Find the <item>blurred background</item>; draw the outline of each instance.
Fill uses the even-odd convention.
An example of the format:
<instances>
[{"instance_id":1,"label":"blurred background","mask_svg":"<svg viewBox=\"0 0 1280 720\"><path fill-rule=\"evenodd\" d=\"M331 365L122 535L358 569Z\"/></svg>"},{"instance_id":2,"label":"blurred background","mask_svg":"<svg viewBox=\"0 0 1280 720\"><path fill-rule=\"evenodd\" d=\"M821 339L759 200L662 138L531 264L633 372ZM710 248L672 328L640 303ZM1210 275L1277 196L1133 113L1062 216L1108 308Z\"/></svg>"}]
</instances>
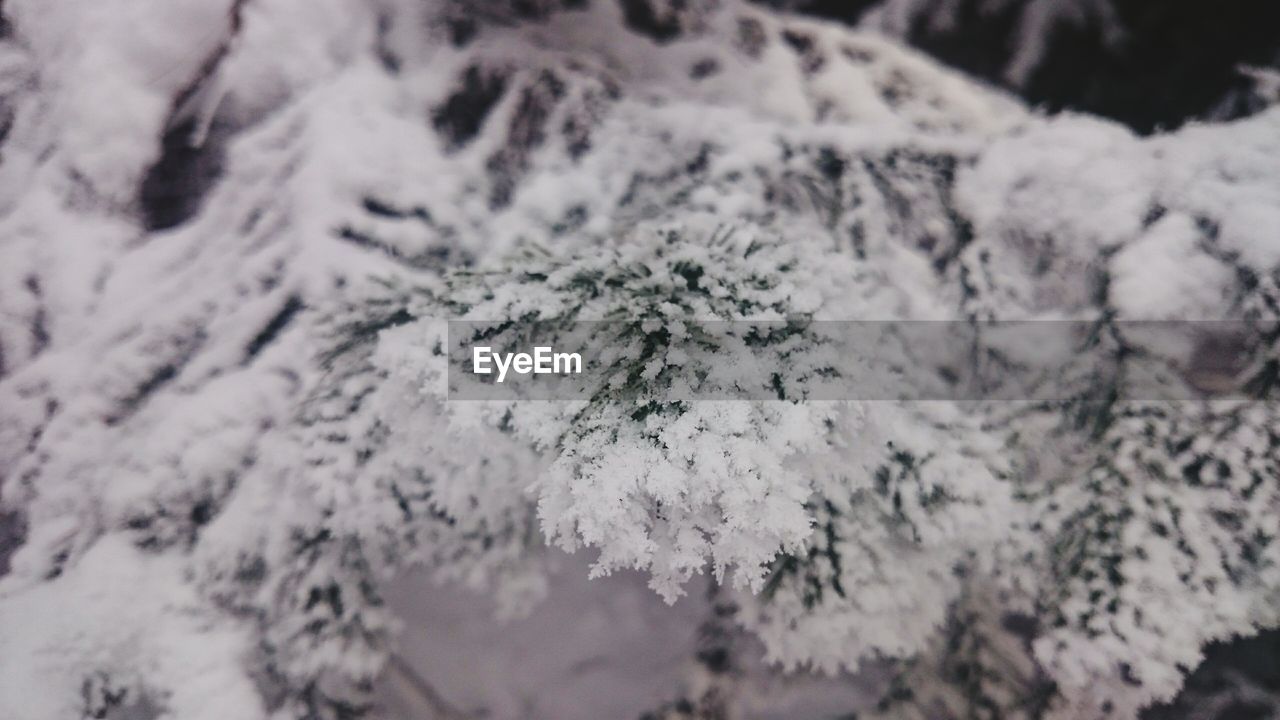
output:
<instances>
[{"instance_id":1,"label":"blurred background","mask_svg":"<svg viewBox=\"0 0 1280 720\"><path fill-rule=\"evenodd\" d=\"M1253 113L1280 96L1280 4L1269 0L1230 0L1218 3L1177 0L764 0L764 4L875 30L898 38L947 64L1007 89L1047 111L1079 111L1112 118L1143 134L1174 129L1194 120L1230 120Z\"/></svg>"}]
</instances>

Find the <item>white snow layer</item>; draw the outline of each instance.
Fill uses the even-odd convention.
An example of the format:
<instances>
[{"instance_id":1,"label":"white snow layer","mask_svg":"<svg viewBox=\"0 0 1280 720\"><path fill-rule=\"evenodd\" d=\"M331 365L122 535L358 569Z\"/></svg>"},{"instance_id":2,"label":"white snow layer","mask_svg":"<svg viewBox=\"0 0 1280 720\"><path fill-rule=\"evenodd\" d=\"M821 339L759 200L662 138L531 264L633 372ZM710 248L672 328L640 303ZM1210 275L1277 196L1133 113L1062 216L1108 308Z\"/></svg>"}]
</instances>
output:
<instances>
[{"instance_id":1,"label":"white snow layer","mask_svg":"<svg viewBox=\"0 0 1280 720\"><path fill-rule=\"evenodd\" d=\"M363 296L371 278L392 276L430 283L447 264L487 261L532 244L568 252L608 244L650 219L701 215L821 240L847 256L865 252L865 273L897 288L889 296L848 297L834 317L961 315L956 298L933 296L935 254L947 250L938 219L918 226L910 208L940 201L928 176L861 177L860 197L825 195L804 164L824 147L840 158L880 157L896 149L956 160L954 206L972 222L973 247L1009 247L992 261L1017 270L1001 296L1006 315L1071 312L1086 301L1075 278L1100 250L1117 251L1111 269L1117 307L1131 318L1218 317L1224 312L1231 259L1268 271L1280 261L1280 110L1242 122L1142 140L1109 123L1078 117L1036 118L1010 100L877 37L729 3L693 3L679 37L664 44L625 28L618 4L602 2L521 24L496 19L460 48L447 40L453 3L268 0L50 3L16 0L4 6L14 34L4 42L3 100L13 114L0 165L0 476L5 506L21 511L27 536L0 585L0 715L28 720L63 718L120 703L148 703L165 718L291 716L314 695L284 700L264 687L328 687L377 677L393 620L359 599L366 577L385 583L409 564L444 552L395 535L396 511L351 461L305 463L313 439L293 421L322 376L312 332L318 309ZM875 602L800 621L795 635L758 621L773 658L855 668L862 653L911 654L933 634L957 588L947 573L957 537L1002 530L979 515L947 518L918 558L882 573L859 567ZM138 187L164 151L164 132L195 117L191 141L221 167L194 215L172 228L149 231ZM407 656L430 668L456 651L479 677L458 692L467 705L491 703L495 718L518 716L514 698L485 696L482 675L522 636L493 632L487 652L450 647L449 614L410 612L437 599L427 592L395 603L414 622L447 624L409 630ZM514 538L510 557L437 571L470 586L491 588L489 570L537 597L546 581L522 576L526 538ZM502 518L524 511L534 463L520 461L510 483L487 480ZM576 685L552 675L528 700L547 717L566 717ZM475 85L497 95L480 125L466 128L447 111L452 97L477 102ZM550 596L574 615L604 602L593 588L569 582ZM310 641L308 618L326 603L349 624L331 641ZM442 443L438 423L410 414L396 438L405 445ZM625 559L627 549L603 532L587 540ZM774 517L787 538L810 518ZM1195 648L1211 639L1189 623L1185 643ZM1211 240L1195 235L1206 217L1217 223ZM1159 687L1165 695L1181 681L1174 671ZM706 561L699 555L680 559L686 571ZM482 441L456 453L498 450Z\"/></svg>"}]
</instances>

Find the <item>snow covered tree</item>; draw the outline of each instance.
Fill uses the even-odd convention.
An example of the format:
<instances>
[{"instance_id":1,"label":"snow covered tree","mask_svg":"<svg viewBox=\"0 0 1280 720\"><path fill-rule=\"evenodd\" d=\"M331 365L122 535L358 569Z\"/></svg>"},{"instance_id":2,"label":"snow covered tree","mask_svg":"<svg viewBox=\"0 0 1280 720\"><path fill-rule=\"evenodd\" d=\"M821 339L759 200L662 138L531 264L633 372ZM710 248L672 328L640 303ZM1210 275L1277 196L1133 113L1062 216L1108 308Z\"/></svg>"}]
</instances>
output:
<instances>
[{"instance_id":1,"label":"snow covered tree","mask_svg":"<svg viewBox=\"0 0 1280 720\"><path fill-rule=\"evenodd\" d=\"M5 3L0 75L4 122L0 187L0 520L22 537L0 583L0 707L12 717L343 718L377 715L370 688L385 666L399 622L383 600L389 582L415 566L498 599L501 611L517 615L542 599L559 548L592 553L597 574L640 568L666 600L709 574L721 614L706 625L703 685L671 694L659 717L718 716L740 706L742 656L757 642L786 671L848 671L889 658L900 672L876 711L887 717L1128 717L1174 695L1208 644L1275 626L1277 481L1275 320L1280 269L1280 112L1143 139L1105 121L1041 116L880 37L729 0L717 2L186 1L155 9L115 0L91 4ZM602 352L613 371L586 375L569 400L450 400L449 320L499 347L514 347L528 328ZM926 363L935 357L905 336L851 347L840 322L944 320L936 340L975 359L1001 383L1031 377L1025 402L954 402L977 389ZM1027 376L991 325L1000 320L1063 321L1088 330L1053 378ZM920 378L922 402L876 402L841 391L849 368ZM1191 332L1172 345L1143 322L1229 319L1241 339Z\"/></svg>"}]
</instances>

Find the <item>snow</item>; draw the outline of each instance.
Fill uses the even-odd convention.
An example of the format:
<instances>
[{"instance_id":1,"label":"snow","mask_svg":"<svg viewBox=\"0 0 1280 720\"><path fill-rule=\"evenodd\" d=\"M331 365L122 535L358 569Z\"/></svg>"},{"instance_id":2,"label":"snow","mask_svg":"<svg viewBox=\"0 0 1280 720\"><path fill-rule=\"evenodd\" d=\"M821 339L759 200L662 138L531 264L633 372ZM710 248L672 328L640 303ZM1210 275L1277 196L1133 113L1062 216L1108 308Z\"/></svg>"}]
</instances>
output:
<instances>
[{"instance_id":1,"label":"snow","mask_svg":"<svg viewBox=\"0 0 1280 720\"><path fill-rule=\"evenodd\" d=\"M164 127L171 101L220 44L231 21L232 0L172 2L156 8L128 2L44 3L38 1L7 3L6 12L39 72L42 117L38 128L21 128L35 135L22 140L45 150L55 143L66 172L85 181L91 191L113 203L126 203L147 165L159 155L156 140Z\"/></svg>"},{"instance_id":2,"label":"snow","mask_svg":"<svg viewBox=\"0 0 1280 720\"><path fill-rule=\"evenodd\" d=\"M7 715L35 720L72 717L96 711L85 678L101 676L108 687L129 692L124 701L132 704L149 695L153 701L163 696L172 716L196 719L223 718L230 709L242 716L262 716L263 706L255 686L240 670L240 658L249 651L252 641L246 632L230 630L227 622L212 622L199 611L201 601L192 587L183 581L181 565L172 558L149 558L119 535L101 538L76 566L60 577L0 600L0 617L23 620L0 624L0 643L6 650L0 658L0 693Z\"/></svg>"},{"instance_id":3,"label":"snow","mask_svg":"<svg viewBox=\"0 0 1280 720\"><path fill-rule=\"evenodd\" d=\"M1161 320L1217 319L1229 316L1229 299L1223 291L1235 281L1229 268L1200 252L1200 232L1187 215L1169 215L1154 224L1137 240L1126 245L1113 260L1117 306L1126 318Z\"/></svg>"},{"instance_id":4,"label":"snow","mask_svg":"<svg viewBox=\"0 0 1280 720\"><path fill-rule=\"evenodd\" d=\"M1267 412L1247 407L1189 419L1132 409L1107 437L1117 451L1100 457L1084 439L1053 435L1060 418L1001 408L984 417L949 406L799 402L687 402L694 389L680 373L699 367L724 392L753 369L690 352L637 358L649 383L608 385L616 403L447 403L435 343L445 318L599 317L640 311L675 330L691 319L787 318L1210 317L1274 306L1280 112L1141 140L1105 121L1073 116L1047 119L879 37L730 2L684 4L677 37L661 42L628 28L615 2L518 21L492 4L468 45L448 41L451 3L266 0L238 5L185 1L154 8L125 3L9 3L1 89L15 112L0 168L0 492L29 529L0 590L0 710L25 720L108 711L117 691L167 717L300 718L364 699L368 684L395 680L386 655L398 635L403 658L458 708L565 718L640 712L695 686L684 666L704 616L708 578L724 582L750 647L749 718L817 716L865 708L884 659L917 659L920 698L942 690L956 611L983 604L1049 608L1065 620L1019 658L1062 683L1059 715L1120 698L1126 712L1175 692L1204 643L1278 622L1268 604L1275 577L1250 565L1252 531L1275 535L1275 495L1241 486L1276 473ZM220 172L173 227L154 229L140 187L157 160L179 164L186 151L215 160ZM1045 539L1069 546L1152 498L1116 535L1142 547L1105 546L1139 582L1116 590L1065 572ZM763 357L792 399L820 392L824 353L816 331ZM451 98L479 104L468 69L503 86L473 129L448 119ZM1233 473L1229 485L1173 485L1213 451ZM1179 538L1203 558L1219 554L1262 589L1180 556ZM1142 523L1169 521L1175 510L1188 530L1166 539ZM197 119L186 149L171 147L166 132ZM1107 626L1094 611L1114 597L1125 620ZM968 626L990 634L1003 620L989 607ZM1140 693L1116 679L1124 666L1145 680ZM898 359L892 347L867 349L867 363ZM691 66L710 57L720 70L698 80ZM1138 623L1136 609L1160 606L1165 617ZM1215 524L1223 511L1240 518L1240 533ZM609 276L593 297L577 282ZM1151 438L1189 450L1167 458ZM702 270L696 288L679 263Z\"/></svg>"}]
</instances>

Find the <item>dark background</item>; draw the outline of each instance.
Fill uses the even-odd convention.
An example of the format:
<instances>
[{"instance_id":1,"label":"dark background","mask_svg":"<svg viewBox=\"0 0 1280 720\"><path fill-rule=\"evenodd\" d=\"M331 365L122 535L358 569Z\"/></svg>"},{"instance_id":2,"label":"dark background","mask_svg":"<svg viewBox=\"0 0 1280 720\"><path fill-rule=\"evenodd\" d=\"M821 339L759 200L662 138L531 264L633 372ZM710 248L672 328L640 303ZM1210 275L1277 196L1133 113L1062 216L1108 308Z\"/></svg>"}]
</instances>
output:
<instances>
[{"instance_id":1,"label":"dark background","mask_svg":"<svg viewBox=\"0 0 1280 720\"><path fill-rule=\"evenodd\" d=\"M1254 82L1237 68L1241 65L1280 68L1280 0L969 0L925 0L912 3L912 20L903 39L945 63L1013 91L1032 104L1049 111L1076 110L1113 118L1141 133L1177 128L1190 120L1228 120L1251 114L1265 107L1265 100L1254 92ZM1072 11L1048 30L1044 59L1019 86L1004 77L1010 60L1020 44L1030 39L1018 33L1023 13L1036 4ZM762 0L764 4L853 24L865 22L869 12L903 0ZM954 11L957 23L939 29L938 16Z\"/></svg>"}]
</instances>

